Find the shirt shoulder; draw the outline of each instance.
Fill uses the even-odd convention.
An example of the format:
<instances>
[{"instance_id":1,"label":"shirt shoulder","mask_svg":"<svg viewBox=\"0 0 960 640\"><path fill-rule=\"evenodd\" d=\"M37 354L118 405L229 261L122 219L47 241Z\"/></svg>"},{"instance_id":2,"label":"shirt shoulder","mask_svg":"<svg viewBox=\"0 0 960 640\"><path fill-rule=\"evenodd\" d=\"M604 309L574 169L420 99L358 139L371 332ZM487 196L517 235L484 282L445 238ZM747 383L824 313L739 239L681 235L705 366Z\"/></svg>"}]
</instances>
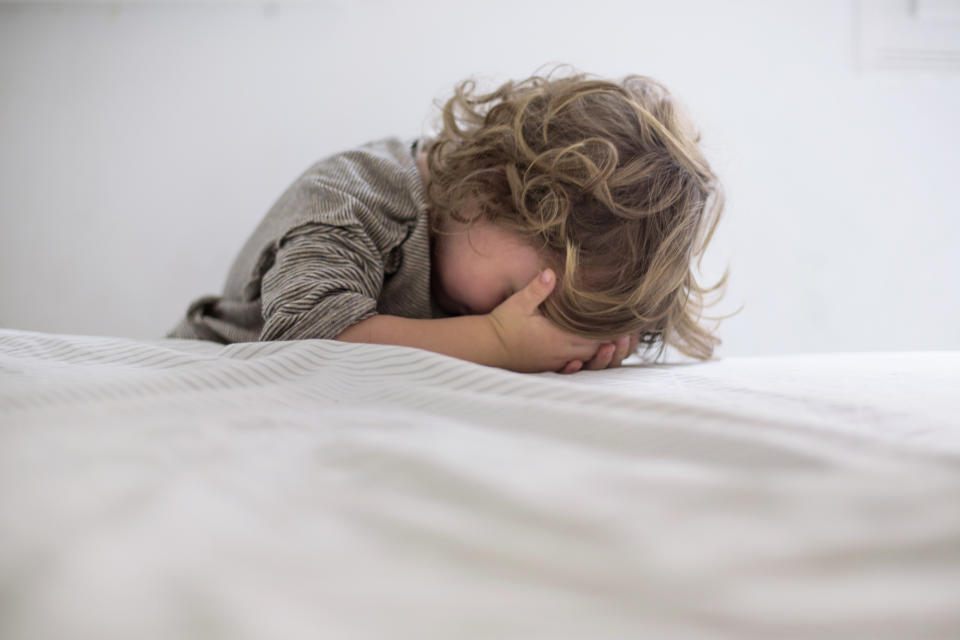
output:
<instances>
[{"instance_id":1,"label":"shirt shoulder","mask_svg":"<svg viewBox=\"0 0 960 640\"><path fill-rule=\"evenodd\" d=\"M293 233L306 227L351 227L355 237L361 237L372 255L378 255L388 268L392 268L409 252L421 254L428 250L429 220L428 207L413 147L417 139L390 137L366 143L329 156L316 162L295 179L275 202L252 234L235 260L228 276L226 291L239 295L256 286L266 267L271 264L275 253Z\"/></svg>"},{"instance_id":2,"label":"shirt shoulder","mask_svg":"<svg viewBox=\"0 0 960 640\"><path fill-rule=\"evenodd\" d=\"M316 162L301 175L294 186L310 203L304 212L312 221L330 224L347 224L358 221L366 225L415 222L428 208L413 149L414 140L391 137L367 143L338 153ZM337 206L343 199L354 203L354 207Z\"/></svg>"}]
</instances>

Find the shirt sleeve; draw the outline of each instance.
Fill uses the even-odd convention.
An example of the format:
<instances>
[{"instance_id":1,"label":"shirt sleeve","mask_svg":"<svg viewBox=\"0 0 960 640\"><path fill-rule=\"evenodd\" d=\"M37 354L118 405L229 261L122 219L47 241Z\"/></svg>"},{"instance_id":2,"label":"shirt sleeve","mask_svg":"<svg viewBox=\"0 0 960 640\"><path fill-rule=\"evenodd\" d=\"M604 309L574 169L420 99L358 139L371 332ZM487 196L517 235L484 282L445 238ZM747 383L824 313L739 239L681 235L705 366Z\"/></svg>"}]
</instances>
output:
<instances>
[{"instance_id":1,"label":"shirt sleeve","mask_svg":"<svg viewBox=\"0 0 960 640\"><path fill-rule=\"evenodd\" d=\"M377 301L383 285L384 269L381 255L360 225L343 226L312 223L295 229L280 240L274 263L264 274L261 286L262 313L265 322L259 340L334 339L350 326L376 314Z\"/></svg>"}]
</instances>

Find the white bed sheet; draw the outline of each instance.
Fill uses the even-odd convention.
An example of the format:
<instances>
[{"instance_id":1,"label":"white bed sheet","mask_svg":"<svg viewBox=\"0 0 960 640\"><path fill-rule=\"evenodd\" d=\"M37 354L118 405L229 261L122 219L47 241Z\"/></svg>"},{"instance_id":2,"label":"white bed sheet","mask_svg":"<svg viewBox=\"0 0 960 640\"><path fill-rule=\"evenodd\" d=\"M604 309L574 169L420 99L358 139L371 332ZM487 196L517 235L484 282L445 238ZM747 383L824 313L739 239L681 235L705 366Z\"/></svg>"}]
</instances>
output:
<instances>
[{"instance_id":1,"label":"white bed sheet","mask_svg":"<svg viewBox=\"0 0 960 640\"><path fill-rule=\"evenodd\" d=\"M960 352L858 353L728 359L710 363L627 367L571 376L514 374L408 348L315 341L230 345L171 340L141 341L0 330L0 639L216 638L951 638L960 637Z\"/></svg>"}]
</instances>

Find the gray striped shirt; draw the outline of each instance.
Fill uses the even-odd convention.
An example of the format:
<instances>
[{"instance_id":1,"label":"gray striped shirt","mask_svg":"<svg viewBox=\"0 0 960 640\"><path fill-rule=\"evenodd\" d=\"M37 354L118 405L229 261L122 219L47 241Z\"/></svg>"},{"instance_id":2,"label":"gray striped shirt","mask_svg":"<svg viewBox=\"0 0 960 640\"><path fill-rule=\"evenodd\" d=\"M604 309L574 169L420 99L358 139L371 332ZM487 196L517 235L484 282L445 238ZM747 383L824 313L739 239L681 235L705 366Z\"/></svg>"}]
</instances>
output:
<instances>
[{"instance_id":1,"label":"gray striped shirt","mask_svg":"<svg viewBox=\"0 0 960 640\"><path fill-rule=\"evenodd\" d=\"M314 338L333 339L353 324L379 313L414 318L446 317L431 294L428 206L415 158L419 141L388 138L333 155L310 166L282 195L255 230L233 263L222 296L205 296L191 303L185 317L167 337L205 339L223 343Z\"/></svg>"}]
</instances>

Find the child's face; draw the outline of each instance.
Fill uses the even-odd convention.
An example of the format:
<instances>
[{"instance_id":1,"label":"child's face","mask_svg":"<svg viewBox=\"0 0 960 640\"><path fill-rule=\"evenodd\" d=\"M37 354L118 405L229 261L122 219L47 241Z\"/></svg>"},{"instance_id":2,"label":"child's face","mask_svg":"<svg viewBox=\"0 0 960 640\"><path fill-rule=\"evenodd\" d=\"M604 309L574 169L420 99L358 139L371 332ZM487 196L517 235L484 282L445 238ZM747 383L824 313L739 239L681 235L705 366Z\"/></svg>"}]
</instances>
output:
<instances>
[{"instance_id":1,"label":"child's face","mask_svg":"<svg viewBox=\"0 0 960 640\"><path fill-rule=\"evenodd\" d=\"M522 289L546 267L536 250L511 233L485 220L476 222L468 234L466 225L451 220L447 230L455 235L437 235L434 241L432 272L433 292L439 304L447 313L465 315L489 313L509 296Z\"/></svg>"}]
</instances>

